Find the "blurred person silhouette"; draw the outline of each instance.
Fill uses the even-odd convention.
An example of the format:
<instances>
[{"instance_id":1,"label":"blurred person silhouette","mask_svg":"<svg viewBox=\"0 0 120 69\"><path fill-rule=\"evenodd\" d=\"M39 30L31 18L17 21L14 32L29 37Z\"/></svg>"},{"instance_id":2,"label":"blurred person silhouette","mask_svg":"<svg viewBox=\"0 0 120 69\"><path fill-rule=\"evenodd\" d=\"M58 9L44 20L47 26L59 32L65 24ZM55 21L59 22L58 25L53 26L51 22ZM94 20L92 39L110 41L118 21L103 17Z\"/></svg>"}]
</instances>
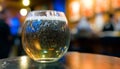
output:
<instances>
[{"instance_id":1,"label":"blurred person silhouette","mask_svg":"<svg viewBox=\"0 0 120 69\"><path fill-rule=\"evenodd\" d=\"M96 35L98 27L96 25L95 20L95 16L91 16L93 17L89 17L88 19L90 26L91 29L94 35L95 33Z\"/></svg>"},{"instance_id":2,"label":"blurred person silhouette","mask_svg":"<svg viewBox=\"0 0 120 69\"><path fill-rule=\"evenodd\" d=\"M21 56L23 52L23 50L21 42L21 35L20 34L21 24L18 16L14 16L14 17L9 18L9 22L10 30L12 37L12 44L17 51L17 55L16 53L17 56Z\"/></svg>"},{"instance_id":3,"label":"blurred person silhouette","mask_svg":"<svg viewBox=\"0 0 120 69\"><path fill-rule=\"evenodd\" d=\"M96 34L99 34L101 32L104 25L103 15L101 13L97 13L99 14L96 14L95 19L95 23L96 29L95 27Z\"/></svg>"},{"instance_id":4,"label":"blurred person silhouette","mask_svg":"<svg viewBox=\"0 0 120 69\"><path fill-rule=\"evenodd\" d=\"M115 30L113 22L113 15L109 13L105 12L107 13L103 13L103 17L104 21L105 25L104 23L103 31L114 31Z\"/></svg>"},{"instance_id":5,"label":"blurred person silhouette","mask_svg":"<svg viewBox=\"0 0 120 69\"><path fill-rule=\"evenodd\" d=\"M83 36L88 37L92 31L89 23L86 17L82 17L78 24L76 28L77 28L79 35L85 37Z\"/></svg>"},{"instance_id":6,"label":"blurred person silhouette","mask_svg":"<svg viewBox=\"0 0 120 69\"><path fill-rule=\"evenodd\" d=\"M0 14L0 59L7 58L9 56L11 49L12 46L11 45L10 36L11 38L10 29L8 25L5 21L5 12L3 10Z\"/></svg>"},{"instance_id":7,"label":"blurred person silhouette","mask_svg":"<svg viewBox=\"0 0 120 69\"><path fill-rule=\"evenodd\" d=\"M113 16L114 18L113 14L107 12L103 13L104 22L103 33L104 31L106 36L100 40L103 42L101 42L103 46L102 46L104 49L102 53L103 54L110 55L114 55L112 53L115 48L114 46L113 48L112 44L114 44L115 41L116 43L116 38L112 38L114 37L111 38L111 36L112 32L116 29L114 27ZM106 34L106 32L107 32L107 33ZM110 35L110 36L109 37L109 35ZM111 42L112 42L113 43L111 43Z\"/></svg>"},{"instance_id":8,"label":"blurred person silhouette","mask_svg":"<svg viewBox=\"0 0 120 69\"><path fill-rule=\"evenodd\" d=\"M72 36L74 37L71 41L69 51L74 51L87 52L92 52L91 46L89 46L86 42L90 36L91 38L92 36L92 30L90 26L90 23L88 22L88 18L83 16L79 21L75 28L71 30L75 32L72 33L76 33Z\"/></svg>"},{"instance_id":9,"label":"blurred person silhouette","mask_svg":"<svg viewBox=\"0 0 120 69\"><path fill-rule=\"evenodd\" d=\"M120 31L120 17L118 17L118 22L115 23L115 31Z\"/></svg>"},{"instance_id":10,"label":"blurred person silhouette","mask_svg":"<svg viewBox=\"0 0 120 69\"><path fill-rule=\"evenodd\" d=\"M120 9L116 9L113 14L114 15L113 19L115 31L120 31Z\"/></svg>"},{"instance_id":11,"label":"blurred person silhouette","mask_svg":"<svg viewBox=\"0 0 120 69\"><path fill-rule=\"evenodd\" d=\"M89 22L88 22L86 17L82 17L79 23L78 24L77 28L80 30L85 30L89 32L90 31L91 31L90 25Z\"/></svg>"}]
</instances>

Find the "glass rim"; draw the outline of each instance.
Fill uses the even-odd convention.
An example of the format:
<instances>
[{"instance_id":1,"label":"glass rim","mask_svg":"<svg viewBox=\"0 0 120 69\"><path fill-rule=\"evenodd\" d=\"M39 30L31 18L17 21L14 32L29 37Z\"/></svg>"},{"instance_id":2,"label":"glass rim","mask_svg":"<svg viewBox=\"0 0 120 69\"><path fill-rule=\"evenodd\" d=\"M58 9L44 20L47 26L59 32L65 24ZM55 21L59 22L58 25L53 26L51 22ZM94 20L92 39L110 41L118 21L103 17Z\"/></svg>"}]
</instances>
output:
<instances>
[{"instance_id":1,"label":"glass rim","mask_svg":"<svg viewBox=\"0 0 120 69\"><path fill-rule=\"evenodd\" d=\"M53 12L64 13L63 11L53 10L35 10L28 12L30 13L41 12L47 12L48 11Z\"/></svg>"},{"instance_id":2,"label":"glass rim","mask_svg":"<svg viewBox=\"0 0 120 69\"><path fill-rule=\"evenodd\" d=\"M39 19L53 19L66 20L67 22L67 19L64 12L60 11L52 10L36 10L29 12L26 19L25 20Z\"/></svg>"}]
</instances>

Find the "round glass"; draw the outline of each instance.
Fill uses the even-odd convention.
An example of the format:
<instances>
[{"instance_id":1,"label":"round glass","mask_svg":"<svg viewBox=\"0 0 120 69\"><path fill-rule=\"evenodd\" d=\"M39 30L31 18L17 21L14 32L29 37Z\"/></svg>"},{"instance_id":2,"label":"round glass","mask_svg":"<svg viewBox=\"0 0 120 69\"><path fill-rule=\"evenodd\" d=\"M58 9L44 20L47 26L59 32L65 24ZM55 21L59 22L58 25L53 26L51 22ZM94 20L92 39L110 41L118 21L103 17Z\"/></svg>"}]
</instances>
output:
<instances>
[{"instance_id":1,"label":"round glass","mask_svg":"<svg viewBox=\"0 0 120 69\"><path fill-rule=\"evenodd\" d=\"M67 51L69 47L70 39L70 34L68 26L67 20L64 13L62 12L50 10L42 10L38 11L33 11L28 14L25 20L22 30L22 41L23 47L25 51L28 55L30 57L34 60L38 62L45 63L53 62L59 60Z\"/></svg>"}]
</instances>

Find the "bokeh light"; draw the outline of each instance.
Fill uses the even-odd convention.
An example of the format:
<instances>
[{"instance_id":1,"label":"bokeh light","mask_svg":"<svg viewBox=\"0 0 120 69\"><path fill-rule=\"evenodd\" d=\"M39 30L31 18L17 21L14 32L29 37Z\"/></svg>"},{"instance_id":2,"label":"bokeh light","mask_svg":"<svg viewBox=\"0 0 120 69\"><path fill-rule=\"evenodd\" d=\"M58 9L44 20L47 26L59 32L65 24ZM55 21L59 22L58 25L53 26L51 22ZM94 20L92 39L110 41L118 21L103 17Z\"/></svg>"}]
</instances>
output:
<instances>
[{"instance_id":1,"label":"bokeh light","mask_svg":"<svg viewBox=\"0 0 120 69\"><path fill-rule=\"evenodd\" d=\"M24 6L29 6L30 4L30 0L23 0L22 2Z\"/></svg>"},{"instance_id":2,"label":"bokeh light","mask_svg":"<svg viewBox=\"0 0 120 69\"><path fill-rule=\"evenodd\" d=\"M22 8L20 11L21 16L26 16L28 12L27 9Z\"/></svg>"}]
</instances>

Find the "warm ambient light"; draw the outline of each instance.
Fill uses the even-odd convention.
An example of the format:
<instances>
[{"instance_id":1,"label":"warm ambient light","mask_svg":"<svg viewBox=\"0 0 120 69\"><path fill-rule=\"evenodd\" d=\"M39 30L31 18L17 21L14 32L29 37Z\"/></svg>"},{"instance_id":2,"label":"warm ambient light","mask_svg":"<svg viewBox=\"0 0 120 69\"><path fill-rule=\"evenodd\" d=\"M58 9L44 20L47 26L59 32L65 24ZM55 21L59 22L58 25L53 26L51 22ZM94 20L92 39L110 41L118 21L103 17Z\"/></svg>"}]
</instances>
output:
<instances>
[{"instance_id":1,"label":"warm ambient light","mask_svg":"<svg viewBox=\"0 0 120 69\"><path fill-rule=\"evenodd\" d=\"M30 4L30 0L22 0L22 4L25 6L29 6Z\"/></svg>"},{"instance_id":2,"label":"warm ambient light","mask_svg":"<svg viewBox=\"0 0 120 69\"><path fill-rule=\"evenodd\" d=\"M3 9L1 5L0 6L0 11L4 10Z\"/></svg>"},{"instance_id":3,"label":"warm ambient light","mask_svg":"<svg viewBox=\"0 0 120 69\"><path fill-rule=\"evenodd\" d=\"M72 7L72 9L74 13L79 12L80 8L80 3L76 1L71 3Z\"/></svg>"},{"instance_id":4,"label":"warm ambient light","mask_svg":"<svg viewBox=\"0 0 120 69\"><path fill-rule=\"evenodd\" d=\"M70 17L69 20L73 22L79 20L80 18L80 14L79 16L80 12L80 2L78 1L74 1L69 4L69 8L70 14L69 12Z\"/></svg>"},{"instance_id":5,"label":"warm ambient light","mask_svg":"<svg viewBox=\"0 0 120 69\"><path fill-rule=\"evenodd\" d=\"M82 0L82 2L86 8L88 8L92 6L93 4L93 0Z\"/></svg>"},{"instance_id":6,"label":"warm ambient light","mask_svg":"<svg viewBox=\"0 0 120 69\"><path fill-rule=\"evenodd\" d=\"M21 8L20 13L22 16L26 16L28 12L27 9L22 9Z\"/></svg>"}]
</instances>

